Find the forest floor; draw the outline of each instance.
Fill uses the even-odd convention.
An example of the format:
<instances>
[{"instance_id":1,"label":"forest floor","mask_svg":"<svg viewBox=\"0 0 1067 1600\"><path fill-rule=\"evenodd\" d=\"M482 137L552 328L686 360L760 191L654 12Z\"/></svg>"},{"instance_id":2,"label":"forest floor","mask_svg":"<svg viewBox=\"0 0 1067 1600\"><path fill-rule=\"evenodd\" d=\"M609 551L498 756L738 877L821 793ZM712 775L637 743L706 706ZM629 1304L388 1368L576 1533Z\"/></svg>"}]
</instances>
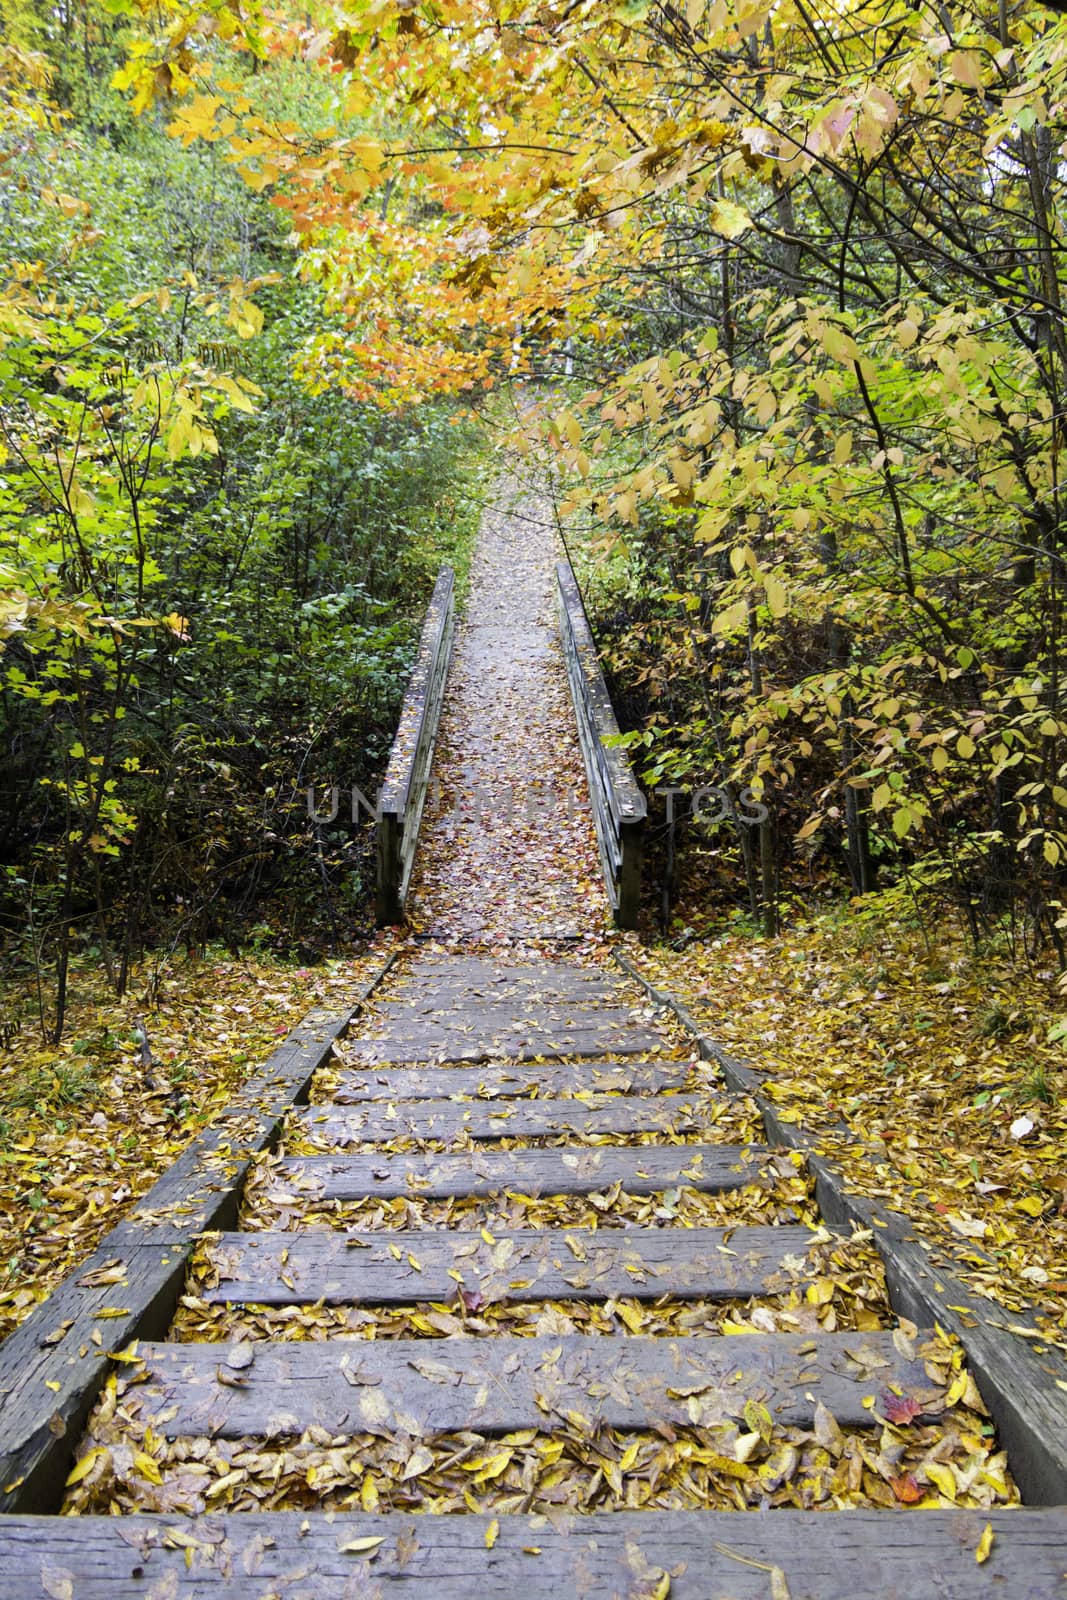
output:
<instances>
[{"instance_id":1,"label":"forest floor","mask_svg":"<svg viewBox=\"0 0 1067 1600\"><path fill-rule=\"evenodd\" d=\"M686 1003L703 1033L765 1075L763 1090L781 1116L808 1129L857 1189L909 1215L918 1234L948 1240L970 1257L965 1275L972 1287L1012 1313L1032 1301L1044 1332L1067 1351L1067 1049L1054 1035L1065 1008L1057 973L972 953L962 933L941 924L933 950L916 930L889 919L878 923L837 913L788 930L777 941L731 932L679 952L664 947L627 950L647 978Z\"/></svg>"},{"instance_id":2,"label":"forest floor","mask_svg":"<svg viewBox=\"0 0 1067 1600\"><path fill-rule=\"evenodd\" d=\"M382 956L376 946L362 956L311 968L283 964L260 954L242 958L148 957L134 973L126 998L117 998L97 967L76 971L64 1040L56 1047L24 1027L0 1053L0 1225L6 1245L0 1258L0 1337L6 1336L98 1242L167 1169L193 1137L224 1109L242 1084L314 1004L343 1010ZM144 1066L134 1030L140 1024L147 1035L153 1063Z\"/></svg>"}]
</instances>

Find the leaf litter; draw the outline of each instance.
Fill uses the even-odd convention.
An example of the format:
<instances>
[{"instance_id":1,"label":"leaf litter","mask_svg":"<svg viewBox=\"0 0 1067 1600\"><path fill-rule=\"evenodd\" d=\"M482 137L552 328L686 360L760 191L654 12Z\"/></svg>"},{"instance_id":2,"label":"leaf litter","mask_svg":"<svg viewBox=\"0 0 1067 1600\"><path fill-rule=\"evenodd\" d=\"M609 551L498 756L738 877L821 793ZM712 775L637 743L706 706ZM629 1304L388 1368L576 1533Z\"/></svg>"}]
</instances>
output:
<instances>
[{"instance_id":1,"label":"leaf litter","mask_svg":"<svg viewBox=\"0 0 1067 1600\"><path fill-rule=\"evenodd\" d=\"M135 971L127 998L118 999L102 980L80 975L61 1046L33 1045L19 1031L0 1052L0 1218L6 1245L0 1264L0 1337L6 1336L99 1242L171 1165L194 1136L218 1117L261 1062L315 1003L341 1009L382 960L382 945L362 956L309 969L273 963L262 957L204 961L176 957ZM150 1065L136 1036L138 1026L147 1036Z\"/></svg>"},{"instance_id":2,"label":"leaf litter","mask_svg":"<svg viewBox=\"0 0 1067 1600\"><path fill-rule=\"evenodd\" d=\"M701 1029L767 1075L760 1089L784 1119L803 1125L859 1192L884 1201L909 1218L916 1234L950 1248L972 1290L1009 1312L1028 1312L1048 1339L1067 1351L1067 1183L1062 1161L1067 1131L1067 1032L1059 1033L1064 1001L1054 973L1025 972L992 955L976 957L950 927L941 928L936 956L899 921L863 922L848 930L829 917L788 931L777 941L752 940L730 933L680 952L631 948L629 953L649 980L685 1001Z\"/></svg>"}]
</instances>

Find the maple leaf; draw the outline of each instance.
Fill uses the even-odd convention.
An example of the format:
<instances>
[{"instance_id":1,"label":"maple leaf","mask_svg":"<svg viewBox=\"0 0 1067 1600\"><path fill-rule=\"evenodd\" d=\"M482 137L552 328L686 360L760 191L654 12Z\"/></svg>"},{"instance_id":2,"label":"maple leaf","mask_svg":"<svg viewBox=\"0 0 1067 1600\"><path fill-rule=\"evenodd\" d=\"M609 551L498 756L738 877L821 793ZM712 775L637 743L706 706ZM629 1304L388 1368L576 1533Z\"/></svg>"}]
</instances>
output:
<instances>
[{"instance_id":1,"label":"maple leaf","mask_svg":"<svg viewBox=\"0 0 1067 1600\"><path fill-rule=\"evenodd\" d=\"M899 1395L888 1389L883 1389L880 1399L880 1409L886 1420L896 1425L907 1425L922 1413L923 1407L921 1403L907 1396Z\"/></svg>"}]
</instances>

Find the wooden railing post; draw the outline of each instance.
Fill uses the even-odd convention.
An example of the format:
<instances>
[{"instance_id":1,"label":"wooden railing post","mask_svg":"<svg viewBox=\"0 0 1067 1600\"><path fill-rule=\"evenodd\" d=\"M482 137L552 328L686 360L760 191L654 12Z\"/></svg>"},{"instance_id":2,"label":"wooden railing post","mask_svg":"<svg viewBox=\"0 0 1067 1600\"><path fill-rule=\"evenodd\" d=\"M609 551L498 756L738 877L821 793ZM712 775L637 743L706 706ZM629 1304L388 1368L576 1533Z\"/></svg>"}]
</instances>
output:
<instances>
[{"instance_id":1,"label":"wooden railing post","mask_svg":"<svg viewBox=\"0 0 1067 1600\"><path fill-rule=\"evenodd\" d=\"M637 928L639 919L641 866L647 805L622 748L604 743L619 730L570 562L560 562L557 567L560 630L591 799L604 879L617 924L624 928Z\"/></svg>"},{"instance_id":2,"label":"wooden railing post","mask_svg":"<svg viewBox=\"0 0 1067 1600\"><path fill-rule=\"evenodd\" d=\"M376 918L380 925L402 922L429 778L450 660L454 623L454 571L446 565L441 569L426 615L415 663L412 671L379 800L377 830Z\"/></svg>"}]
</instances>

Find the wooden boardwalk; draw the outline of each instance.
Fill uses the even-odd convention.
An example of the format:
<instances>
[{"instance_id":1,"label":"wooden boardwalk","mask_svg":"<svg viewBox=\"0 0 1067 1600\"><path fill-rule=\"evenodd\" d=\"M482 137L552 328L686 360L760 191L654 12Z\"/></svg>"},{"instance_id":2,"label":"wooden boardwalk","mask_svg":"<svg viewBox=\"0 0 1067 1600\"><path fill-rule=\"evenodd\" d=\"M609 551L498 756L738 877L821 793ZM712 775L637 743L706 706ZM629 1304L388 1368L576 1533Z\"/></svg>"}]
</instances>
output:
<instances>
[{"instance_id":1,"label":"wooden boardwalk","mask_svg":"<svg viewBox=\"0 0 1067 1600\"><path fill-rule=\"evenodd\" d=\"M322 1020L280 1053L223 1133L189 1156L133 1221L4 1346L6 1516L0 1520L0 1596L105 1600L213 1596L591 1597L595 1600L826 1600L858 1593L887 1600L1064 1595L1067 1511L1018 1505L967 1369L933 1327L902 1326L869 1284L874 1241L817 1217L799 1159L758 1139L752 1109L617 970L549 960L501 960L431 951L398 964L331 1058L340 1023Z\"/></svg>"}]
</instances>

